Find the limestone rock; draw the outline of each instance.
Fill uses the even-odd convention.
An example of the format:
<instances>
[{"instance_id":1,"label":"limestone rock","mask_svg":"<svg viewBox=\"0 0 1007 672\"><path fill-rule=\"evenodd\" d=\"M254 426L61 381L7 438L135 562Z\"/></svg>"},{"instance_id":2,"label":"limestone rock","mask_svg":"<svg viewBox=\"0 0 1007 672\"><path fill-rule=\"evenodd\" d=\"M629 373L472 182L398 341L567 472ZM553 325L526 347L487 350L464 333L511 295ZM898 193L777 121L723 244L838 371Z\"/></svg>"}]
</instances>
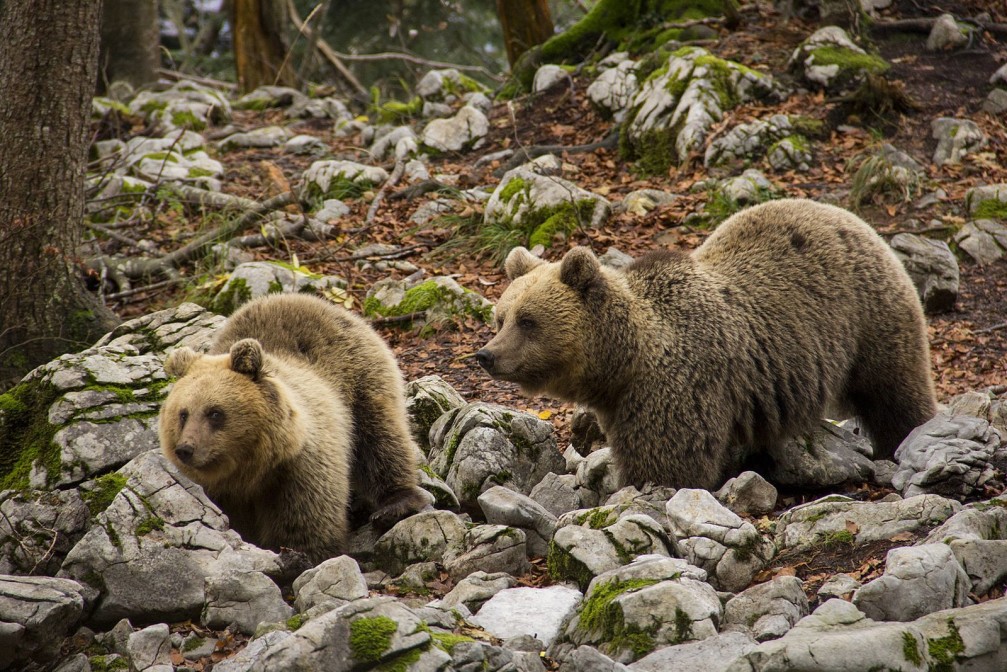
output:
<instances>
[{"instance_id":1,"label":"limestone rock","mask_svg":"<svg viewBox=\"0 0 1007 672\"><path fill-rule=\"evenodd\" d=\"M502 590L489 599L471 620L495 636L504 639L524 635L532 635L548 647L559 634L561 625L570 613L582 602L581 592L561 584L544 588L519 587Z\"/></svg>"},{"instance_id":2,"label":"limestone rock","mask_svg":"<svg viewBox=\"0 0 1007 672\"><path fill-rule=\"evenodd\" d=\"M936 314L949 311L953 308L958 296L959 288L959 267L956 258L945 241L936 240L909 233L899 233L892 237L890 245L912 279L925 309L928 314Z\"/></svg>"},{"instance_id":3,"label":"limestone rock","mask_svg":"<svg viewBox=\"0 0 1007 672\"><path fill-rule=\"evenodd\" d=\"M969 578L956 559L951 548L945 544L939 543L910 547L896 548L889 551L886 559L884 575L862 586L853 596L853 604L870 618L880 621L910 621L938 610L964 606L969 602L967 596L970 586Z\"/></svg>"},{"instance_id":4,"label":"limestone rock","mask_svg":"<svg viewBox=\"0 0 1007 672\"><path fill-rule=\"evenodd\" d=\"M792 576L781 576L764 583L756 585L740 593L728 601L725 606L724 620L725 624L735 624L749 627L757 641L764 641L782 636L802 618L808 614L808 603L801 580Z\"/></svg>"},{"instance_id":5,"label":"limestone rock","mask_svg":"<svg viewBox=\"0 0 1007 672\"><path fill-rule=\"evenodd\" d=\"M970 120L943 117L933 120L932 125L932 137L938 141L932 160L934 164L939 165L960 163L963 156L985 147L988 143L988 139L976 123Z\"/></svg>"}]
</instances>

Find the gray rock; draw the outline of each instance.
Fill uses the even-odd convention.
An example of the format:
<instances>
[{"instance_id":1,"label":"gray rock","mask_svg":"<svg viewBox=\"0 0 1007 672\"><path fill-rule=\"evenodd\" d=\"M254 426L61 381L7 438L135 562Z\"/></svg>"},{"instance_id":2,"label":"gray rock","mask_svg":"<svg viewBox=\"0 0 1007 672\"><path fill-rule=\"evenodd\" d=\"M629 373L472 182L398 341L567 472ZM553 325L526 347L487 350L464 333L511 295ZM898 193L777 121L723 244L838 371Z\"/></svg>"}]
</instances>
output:
<instances>
[{"instance_id":1,"label":"gray rock","mask_svg":"<svg viewBox=\"0 0 1007 672\"><path fill-rule=\"evenodd\" d=\"M272 576L281 576L285 570L280 556L244 543L236 533L228 529L226 518L199 488L179 473L157 450L144 453L119 470L126 483L105 511L97 515L96 523L67 555L59 574L89 585L99 597L90 619L99 624L114 622L122 618L166 622L198 618L205 602L204 581L208 577L234 571L260 571Z\"/></svg>"},{"instance_id":2,"label":"gray rock","mask_svg":"<svg viewBox=\"0 0 1007 672\"><path fill-rule=\"evenodd\" d=\"M86 607L86 588L71 580L47 577L29 577L0 575L0 669L5 669L16 661L24 662L30 657L42 660L52 660L59 652L59 645L63 638L70 633L84 615Z\"/></svg>"},{"instance_id":3,"label":"gray rock","mask_svg":"<svg viewBox=\"0 0 1007 672\"><path fill-rule=\"evenodd\" d=\"M383 168L369 166L351 161L339 160L314 161L302 176L302 185L300 197L305 200L332 198L342 198L349 184L359 189L368 189L378 186L388 179L388 173Z\"/></svg>"},{"instance_id":4,"label":"gray rock","mask_svg":"<svg viewBox=\"0 0 1007 672\"><path fill-rule=\"evenodd\" d=\"M873 474L873 462L864 454L870 454L870 445L865 439L828 421L822 421L812 433L773 446L767 451L773 460L773 465L767 474L768 478L778 484L812 487L827 487L849 482L856 483L869 481Z\"/></svg>"},{"instance_id":5,"label":"gray rock","mask_svg":"<svg viewBox=\"0 0 1007 672\"><path fill-rule=\"evenodd\" d=\"M528 554L525 531L503 525L476 525L466 531L459 543L448 547L442 561L444 568L453 580L457 581L478 570L493 572L504 572L516 576L527 573L531 568L527 558Z\"/></svg>"},{"instance_id":6,"label":"gray rock","mask_svg":"<svg viewBox=\"0 0 1007 672\"><path fill-rule=\"evenodd\" d=\"M0 492L0 574L45 575L55 574L66 555L87 530L89 521L89 510L78 490L59 490L49 491L33 490L20 491L8 490ZM94 497L95 507L100 506L100 500Z\"/></svg>"},{"instance_id":7,"label":"gray rock","mask_svg":"<svg viewBox=\"0 0 1007 672\"><path fill-rule=\"evenodd\" d=\"M715 636L723 613L721 603L712 587L696 576L703 576L701 570L682 561L665 558L643 557L627 565L601 574L592 581L585 595L583 605L577 616L566 627L565 638L577 645L587 644L603 647L603 651L619 662L630 662L651 652L644 648L643 642L632 645L631 633L646 632L651 636L646 642L655 648Z\"/></svg>"},{"instance_id":8,"label":"gray rock","mask_svg":"<svg viewBox=\"0 0 1007 672\"><path fill-rule=\"evenodd\" d=\"M572 182L553 175L542 175L526 166L520 166L507 172L500 181L486 205L484 212L484 225L488 226L500 224L510 228L520 228L537 219L546 220L540 213L561 208L570 208L578 217L589 207L591 212L590 217L581 223L584 227L598 227L606 220L611 209L609 201L603 197L583 189ZM537 239L533 232L529 241L530 246L536 244ZM552 242L545 239L542 244Z\"/></svg>"},{"instance_id":9,"label":"gray rock","mask_svg":"<svg viewBox=\"0 0 1007 672\"><path fill-rule=\"evenodd\" d=\"M572 474L565 474L561 475L551 472L544 476L542 480L532 488L529 497L555 516L559 516L570 511L582 508L582 503L576 488L576 476Z\"/></svg>"},{"instance_id":10,"label":"gray rock","mask_svg":"<svg viewBox=\"0 0 1007 672\"><path fill-rule=\"evenodd\" d=\"M597 450L589 454L578 466L576 472L576 483L582 501L600 502L605 500L620 488L618 471L611 448L606 447ZM589 495L583 491L589 491Z\"/></svg>"},{"instance_id":11,"label":"gray rock","mask_svg":"<svg viewBox=\"0 0 1007 672\"><path fill-rule=\"evenodd\" d=\"M231 105L236 109L243 109L259 110L270 108L288 107L296 103L308 100L307 96L296 89L289 87L263 85L242 96Z\"/></svg>"},{"instance_id":12,"label":"gray rock","mask_svg":"<svg viewBox=\"0 0 1007 672\"><path fill-rule=\"evenodd\" d=\"M564 462L556 447L552 424L529 414L517 412L498 406L475 402L443 415L436 421L430 432L431 448L429 457L431 468L447 482L464 506L476 506L478 495L496 485L505 485L526 495L548 472L564 472Z\"/></svg>"},{"instance_id":13,"label":"gray rock","mask_svg":"<svg viewBox=\"0 0 1007 672\"><path fill-rule=\"evenodd\" d=\"M777 521L776 544L781 549L805 549L838 540L859 544L890 538L900 533L924 530L941 523L962 509L958 502L936 495L927 494L910 497L903 500L879 502L861 502L837 495L832 495L810 503L797 506L784 513Z\"/></svg>"},{"instance_id":14,"label":"gray rock","mask_svg":"<svg viewBox=\"0 0 1007 672\"><path fill-rule=\"evenodd\" d=\"M808 139L801 135L794 134L786 137L772 144L767 151L767 160L772 168L777 171L795 170L802 171L808 171L813 157Z\"/></svg>"},{"instance_id":15,"label":"gray rock","mask_svg":"<svg viewBox=\"0 0 1007 672\"><path fill-rule=\"evenodd\" d=\"M450 68L448 69L430 70L418 82L415 90L416 94L425 100L436 101L456 99L458 95L468 91L486 92L485 87L473 80L462 75L457 69Z\"/></svg>"},{"instance_id":16,"label":"gray rock","mask_svg":"<svg viewBox=\"0 0 1007 672\"><path fill-rule=\"evenodd\" d=\"M777 489L756 472L746 471L729 480L715 493L715 497L732 511L739 514L763 515L771 512L775 506L778 496Z\"/></svg>"},{"instance_id":17,"label":"gray rock","mask_svg":"<svg viewBox=\"0 0 1007 672\"><path fill-rule=\"evenodd\" d=\"M756 640L761 641L781 637L801 619L808 614L809 608L802 581L795 576L782 576L752 587L740 593L726 603L724 614L724 623L745 626L750 628Z\"/></svg>"},{"instance_id":18,"label":"gray rock","mask_svg":"<svg viewBox=\"0 0 1007 672\"><path fill-rule=\"evenodd\" d=\"M408 565L420 562L441 560L448 547L459 547L466 532L465 525L457 515L448 511L436 510L419 513L400 521L378 539L374 547L374 558L380 568L393 575L397 575Z\"/></svg>"},{"instance_id":19,"label":"gray rock","mask_svg":"<svg viewBox=\"0 0 1007 672\"><path fill-rule=\"evenodd\" d=\"M761 171L754 169L746 169L741 175L725 178L716 185L715 191L731 202L740 205L754 204L765 200L766 195L774 190L773 184L765 177Z\"/></svg>"},{"instance_id":20,"label":"gray rock","mask_svg":"<svg viewBox=\"0 0 1007 672\"><path fill-rule=\"evenodd\" d=\"M509 526L523 530L526 536L528 554L533 557L547 555L549 542L556 528L557 517L529 497L502 486L496 486L481 494L477 501L485 516L488 523Z\"/></svg>"},{"instance_id":21,"label":"gray rock","mask_svg":"<svg viewBox=\"0 0 1007 672\"><path fill-rule=\"evenodd\" d=\"M710 142L705 152L704 163L707 167L742 161L751 161L760 158L771 145L797 133L787 115L777 114L766 118L736 125L728 131Z\"/></svg>"},{"instance_id":22,"label":"gray rock","mask_svg":"<svg viewBox=\"0 0 1007 672\"><path fill-rule=\"evenodd\" d=\"M607 68L589 85L586 93L589 99L602 110L613 116L615 121L620 122L625 118L625 110L630 104L639 87L639 82L635 74L636 62L627 58L619 63L616 67Z\"/></svg>"},{"instance_id":23,"label":"gray rock","mask_svg":"<svg viewBox=\"0 0 1007 672\"><path fill-rule=\"evenodd\" d=\"M524 635L530 635L541 641L545 646L549 646L559 634L562 624L581 602L582 598L580 591L560 585L543 588L519 587L502 590L489 599L471 620L495 636L504 639Z\"/></svg>"},{"instance_id":24,"label":"gray rock","mask_svg":"<svg viewBox=\"0 0 1007 672\"><path fill-rule=\"evenodd\" d=\"M370 149L371 155L377 159L384 159L391 154L397 159L403 159L416 152L418 148L418 139L414 130L409 126L400 126L383 133L378 133Z\"/></svg>"},{"instance_id":25,"label":"gray rock","mask_svg":"<svg viewBox=\"0 0 1007 672\"><path fill-rule=\"evenodd\" d=\"M763 539L754 526L720 504L708 491L699 489L681 489L666 503L670 532L677 540L687 560L709 572L711 584L723 590L733 591L742 590L776 553L773 543Z\"/></svg>"},{"instance_id":26,"label":"gray rock","mask_svg":"<svg viewBox=\"0 0 1007 672\"><path fill-rule=\"evenodd\" d=\"M406 406L414 436L423 450L427 452L430 446L429 434L431 427L440 416L447 412L465 405L465 399L444 379L435 374L405 383Z\"/></svg>"},{"instance_id":27,"label":"gray rock","mask_svg":"<svg viewBox=\"0 0 1007 672\"><path fill-rule=\"evenodd\" d=\"M725 101L747 102L757 98L771 98L779 95L779 90L774 80L769 76L741 66L733 61L722 60L715 66L705 63L714 56L702 48L688 48L676 52L669 56L666 66L658 69L643 83L633 99L628 116L627 140L637 153L642 153L645 145L654 134L676 129L674 163L684 162L692 152L701 149L711 126L723 118ZM729 93L724 96L723 87L729 88Z\"/></svg>"},{"instance_id":28,"label":"gray rock","mask_svg":"<svg viewBox=\"0 0 1007 672\"><path fill-rule=\"evenodd\" d=\"M221 140L219 144L222 151L229 151L237 149L258 148L268 148L280 146L287 142L291 137L291 132L280 126L268 126L266 127L256 128L247 132L234 133Z\"/></svg>"},{"instance_id":29,"label":"gray rock","mask_svg":"<svg viewBox=\"0 0 1007 672\"><path fill-rule=\"evenodd\" d=\"M895 456L900 465L892 479L893 486L908 497L919 494L932 493L961 498L983 490L983 486L995 476L998 470L990 463L1000 444L1000 434L984 419L961 415L950 417L945 413L940 413L910 433L899 447Z\"/></svg>"},{"instance_id":30,"label":"gray rock","mask_svg":"<svg viewBox=\"0 0 1007 672\"><path fill-rule=\"evenodd\" d=\"M460 152L478 148L483 142L489 130L489 122L485 114L473 106L465 105L453 117L442 119L434 119L427 124L420 135L420 142L426 147L438 152Z\"/></svg>"},{"instance_id":31,"label":"gray rock","mask_svg":"<svg viewBox=\"0 0 1007 672\"><path fill-rule=\"evenodd\" d=\"M896 548L888 551L884 575L863 585L853 596L853 604L870 618L880 621L910 621L935 611L964 606L969 602L967 595L970 585L969 577L957 561L951 548L944 544L938 543L911 547Z\"/></svg>"},{"instance_id":32,"label":"gray rock","mask_svg":"<svg viewBox=\"0 0 1007 672\"><path fill-rule=\"evenodd\" d=\"M819 29L797 47L790 58L789 67L808 83L830 91L841 91L849 89L860 83L868 74L882 72L887 68L887 64L878 57L870 57L864 50L854 43L843 29L835 25L830 25ZM836 58L836 51L840 54L841 58Z\"/></svg>"},{"instance_id":33,"label":"gray rock","mask_svg":"<svg viewBox=\"0 0 1007 672\"><path fill-rule=\"evenodd\" d=\"M173 670L171 659L170 629L167 624L162 623L149 626L130 634L127 643L128 656L130 663L130 668L142 672L153 669L157 666L167 666L167 670Z\"/></svg>"},{"instance_id":34,"label":"gray rock","mask_svg":"<svg viewBox=\"0 0 1007 672\"><path fill-rule=\"evenodd\" d=\"M248 672L254 668L258 659L274 651L282 649L284 642L294 636L290 632L278 630L269 632L260 637L250 640L247 646L235 655L214 664L214 671L219 672Z\"/></svg>"},{"instance_id":35,"label":"gray rock","mask_svg":"<svg viewBox=\"0 0 1007 672\"><path fill-rule=\"evenodd\" d=\"M1001 183L990 185L982 185L971 188L966 192L965 199L966 208L970 216L978 219L983 210L1003 211L1007 206L1007 183Z\"/></svg>"},{"instance_id":36,"label":"gray rock","mask_svg":"<svg viewBox=\"0 0 1007 672\"><path fill-rule=\"evenodd\" d=\"M997 69L989 79L989 83L993 85L1007 85L1007 63L1006 63Z\"/></svg>"},{"instance_id":37,"label":"gray rock","mask_svg":"<svg viewBox=\"0 0 1007 672\"><path fill-rule=\"evenodd\" d=\"M613 212L624 212L638 216L642 216L662 205L670 203L677 199L677 195L656 189L639 189L626 194L620 202L616 203L613 207ZM631 256L619 252L620 256L615 264L602 261L603 254L599 259L603 265L607 265L614 268L623 268L633 261Z\"/></svg>"},{"instance_id":38,"label":"gray rock","mask_svg":"<svg viewBox=\"0 0 1007 672\"><path fill-rule=\"evenodd\" d=\"M969 29L959 25L952 14L942 14L935 20L925 46L930 51L939 51L956 49L964 46L970 42Z\"/></svg>"},{"instance_id":39,"label":"gray rock","mask_svg":"<svg viewBox=\"0 0 1007 672\"><path fill-rule=\"evenodd\" d=\"M1001 599L954 610L939 611L908 623L878 623L867 618L852 605L834 598L817 609L815 613L801 621L782 638L764 643L730 664L726 672L769 672L773 670L815 670L819 672L861 672L872 669L892 669L893 664L912 670L936 669L1001 670L1007 653L1007 645L1002 634L1007 626L1007 601Z\"/></svg>"},{"instance_id":40,"label":"gray rock","mask_svg":"<svg viewBox=\"0 0 1007 672\"><path fill-rule=\"evenodd\" d=\"M300 575L293 583L295 598L294 604L298 611L302 613L315 606L329 600L333 600L340 604L368 596L368 587L357 563L350 557L344 555L329 559Z\"/></svg>"},{"instance_id":41,"label":"gray rock","mask_svg":"<svg viewBox=\"0 0 1007 672\"><path fill-rule=\"evenodd\" d=\"M982 105L982 110L994 116L1001 115L1007 112L1007 89L999 88L995 88L989 92Z\"/></svg>"},{"instance_id":42,"label":"gray rock","mask_svg":"<svg viewBox=\"0 0 1007 672\"><path fill-rule=\"evenodd\" d=\"M978 502L956 514L932 531L922 543L929 544L947 544L971 580L971 591L977 595L985 595L995 586L1000 584L1007 575L1007 510L999 498L986 502Z\"/></svg>"},{"instance_id":43,"label":"gray rock","mask_svg":"<svg viewBox=\"0 0 1007 672\"><path fill-rule=\"evenodd\" d=\"M559 65L551 64L545 64L538 68L535 73L533 80L532 89L533 93L541 93L561 84L566 83L571 89L573 83L570 74Z\"/></svg>"},{"instance_id":44,"label":"gray rock","mask_svg":"<svg viewBox=\"0 0 1007 672\"><path fill-rule=\"evenodd\" d=\"M90 350L98 350L104 347L122 349L129 345L141 354L170 352L174 348L188 346L197 351L206 351L216 328L226 319L194 303L183 303L177 307L155 312L124 322L100 339Z\"/></svg>"},{"instance_id":45,"label":"gray rock","mask_svg":"<svg viewBox=\"0 0 1007 672\"><path fill-rule=\"evenodd\" d=\"M700 641L662 648L633 663L629 667L630 672L667 672L671 671L724 672L734 659L747 653L756 647L757 643L748 633L733 631L715 635Z\"/></svg>"},{"instance_id":46,"label":"gray rock","mask_svg":"<svg viewBox=\"0 0 1007 672\"><path fill-rule=\"evenodd\" d=\"M943 117L934 120L931 124L932 128L932 137L938 141L932 160L934 164L939 165L960 163L963 156L986 146L988 139L976 123L970 120Z\"/></svg>"},{"instance_id":47,"label":"gray rock","mask_svg":"<svg viewBox=\"0 0 1007 672\"><path fill-rule=\"evenodd\" d=\"M249 300L278 292L290 293L308 291L323 292L333 288L340 289L346 286L345 280L336 276L318 276L292 268L288 265L269 261L253 261L240 264L232 272L213 300L213 308L229 314Z\"/></svg>"},{"instance_id":48,"label":"gray rock","mask_svg":"<svg viewBox=\"0 0 1007 672\"><path fill-rule=\"evenodd\" d=\"M1007 225L992 219L981 219L969 221L955 234L954 239L960 249L964 250L973 260L980 264L991 264L1002 258L1007 250Z\"/></svg>"},{"instance_id":49,"label":"gray rock","mask_svg":"<svg viewBox=\"0 0 1007 672\"><path fill-rule=\"evenodd\" d=\"M586 645L574 648L560 666L560 672L628 672L629 668L624 664L616 662L593 647Z\"/></svg>"},{"instance_id":50,"label":"gray rock","mask_svg":"<svg viewBox=\"0 0 1007 672\"><path fill-rule=\"evenodd\" d=\"M460 604L464 605L473 613L478 612L484 603L502 590L515 587L517 582L515 578L508 574L502 572L490 573L480 570L472 573L457 583L454 588L439 601L439 605L443 608L453 608Z\"/></svg>"},{"instance_id":51,"label":"gray rock","mask_svg":"<svg viewBox=\"0 0 1007 672\"><path fill-rule=\"evenodd\" d=\"M1004 397L1005 390L997 389L989 389L981 391L970 391L954 397L947 402L947 411L951 416L964 415L982 418L986 420L1003 436L1007 436L1007 401Z\"/></svg>"},{"instance_id":52,"label":"gray rock","mask_svg":"<svg viewBox=\"0 0 1007 672\"><path fill-rule=\"evenodd\" d=\"M925 309L928 314L938 314L953 309L959 290L959 266L954 254L945 241L936 240L909 233L898 233L891 239L890 245L912 279Z\"/></svg>"},{"instance_id":53,"label":"gray rock","mask_svg":"<svg viewBox=\"0 0 1007 672\"><path fill-rule=\"evenodd\" d=\"M222 630L230 626L247 635L254 635L259 624L286 621L295 613L283 599L279 586L260 571L230 571L226 573L206 577L206 602L199 622L212 630Z\"/></svg>"},{"instance_id":54,"label":"gray rock","mask_svg":"<svg viewBox=\"0 0 1007 672\"><path fill-rule=\"evenodd\" d=\"M820 602L823 603L828 600L833 598L846 599L855 591L861 587L861 583L847 574L841 573L832 576L821 585L817 593Z\"/></svg>"},{"instance_id":55,"label":"gray rock","mask_svg":"<svg viewBox=\"0 0 1007 672\"><path fill-rule=\"evenodd\" d=\"M453 278L448 276L438 276L427 278L411 276L405 279L387 278L374 283L368 290L364 313L369 316L390 316L413 315L412 324L436 326L448 324L470 317L489 322L492 312L492 303L474 291L463 287Z\"/></svg>"}]
</instances>

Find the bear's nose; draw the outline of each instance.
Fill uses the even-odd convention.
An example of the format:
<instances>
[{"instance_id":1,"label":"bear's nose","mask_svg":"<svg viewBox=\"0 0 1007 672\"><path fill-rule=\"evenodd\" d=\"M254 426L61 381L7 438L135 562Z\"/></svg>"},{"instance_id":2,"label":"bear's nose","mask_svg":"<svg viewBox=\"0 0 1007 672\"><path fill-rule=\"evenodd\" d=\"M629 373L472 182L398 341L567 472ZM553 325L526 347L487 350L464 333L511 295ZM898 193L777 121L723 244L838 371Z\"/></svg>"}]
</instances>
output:
<instances>
[{"instance_id":1,"label":"bear's nose","mask_svg":"<svg viewBox=\"0 0 1007 672\"><path fill-rule=\"evenodd\" d=\"M477 352L475 356L477 363L483 368L488 371L491 371L493 367L495 359L494 355L488 350L484 348Z\"/></svg>"},{"instance_id":2,"label":"bear's nose","mask_svg":"<svg viewBox=\"0 0 1007 672\"><path fill-rule=\"evenodd\" d=\"M177 458L184 463L189 463L193 456L193 447L189 444L180 444L176 446L174 451Z\"/></svg>"}]
</instances>

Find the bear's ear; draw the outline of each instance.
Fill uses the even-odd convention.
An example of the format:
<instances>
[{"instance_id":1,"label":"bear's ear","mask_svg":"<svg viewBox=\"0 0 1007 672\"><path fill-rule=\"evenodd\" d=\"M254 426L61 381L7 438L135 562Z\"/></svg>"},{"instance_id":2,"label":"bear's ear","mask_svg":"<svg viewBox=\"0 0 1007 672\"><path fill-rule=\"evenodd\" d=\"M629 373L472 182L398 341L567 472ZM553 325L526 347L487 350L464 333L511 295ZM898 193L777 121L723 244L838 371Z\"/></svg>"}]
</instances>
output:
<instances>
[{"instance_id":1,"label":"bear's ear","mask_svg":"<svg viewBox=\"0 0 1007 672\"><path fill-rule=\"evenodd\" d=\"M536 267L545 263L543 260L533 255L524 247L519 246L511 250L505 261L505 270L509 279L513 280L527 273Z\"/></svg>"},{"instance_id":2,"label":"bear's ear","mask_svg":"<svg viewBox=\"0 0 1007 672\"><path fill-rule=\"evenodd\" d=\"M580 292L586 291L600 276L600 264L592 251L586 247L575 247L564 256L560 268L560 278L563 283Z\"/></svg>"},{"instance_id":3,"label":"bear's ear","mask_svg":"<svg viewBox=\"0 0 1007 672\"><path fill-rule=\"evenodd\" d=\"M184 376L193 362L201 356L187 346L182 346L172 351L169 355L164 365L165 372L170 376L178 378Z\"/></svg>"},{"instance_id":4,"label":"bear's ear","mask_svg":"<svg viewBox=\"0 0 1007 672\"><path fill-rule=\"evenodd\" d=\"M261 344L256 340L251 338L247 338L235 342L229 349L231 369L238 373L250 376L253 380L257 379L262 368L263 362L263 353Z\"/></svg>"}]
</instances>

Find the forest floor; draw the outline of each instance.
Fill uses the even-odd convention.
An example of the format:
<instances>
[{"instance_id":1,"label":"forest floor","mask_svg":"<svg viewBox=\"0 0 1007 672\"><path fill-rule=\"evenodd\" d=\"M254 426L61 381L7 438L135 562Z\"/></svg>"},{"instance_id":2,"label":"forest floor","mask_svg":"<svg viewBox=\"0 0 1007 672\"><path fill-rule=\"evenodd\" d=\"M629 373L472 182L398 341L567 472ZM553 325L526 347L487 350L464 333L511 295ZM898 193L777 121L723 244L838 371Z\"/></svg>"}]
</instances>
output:
<instances>
[{"instance_id":1,"label":"forest floor","mask_svg":"<svg viewBox=\"0 0 1007 672\"><path fill-rule=\"evenodd\" d=\"M980 111L991 73L1007 61L1007 40L985 32L963 51L937 54L925 51L926 34L877 34L874 42L892 67L888 78L901 84L917 109L883 118L864 118L850 113L841 102L813 92L795 94L779 105L748 104L728 112L715 134L742 122L780 112L810 115L827 123L828 136L814 145L815 160L809 172L779 172L757 164L783 193L847 205L852 175L859 162L887 141L929 167L930 191L939 186L947 196L921 210L898 197L862 205L857 212L886 237L905 231L946 238L964 222L964 193L973 186L1007 182L1007 120ZM338 240L315 243L291 240L284 249L261 248L259 258L289 260L293 255L313 272L344 277L359 309L369 288L389 272L363 271L349 257L357 247L375 243L395 244L414 250L408 260L425 270L427 276L452 275L461 284L496 301L507 283L500 267L489 259L429 254L456 233L449 225L434 223L418 231L409 218L427 198L384 200L371 224L364 223L369 204L366 198L348 202L352 214L340 221L343 233ZM554 245L545 256L558 259L569 245L589 245L601 254L611 246L634 256L666 247L689 249L701 244L710 231L680 224L687 215L702 210L708 193L689 189L708 176L699 160L655 177L641 177L613 149L564 155L571 180L616 202L633 189L655 188L679 195L674 201L645 215L617 214L599 228L579 230L564 244ZM1007 382L1007 259L982 267L961 254L961 291L953 311L928 319L934 377L942 402L959 393ZM589 80L575 76L572 86L495 105L490 117L491 131L484 145L468 154L431 158L430 173L457 176L456 186L495 186L497 163L476 166L478 158L502 149L548 145L575 146L599 141L608 135L613 125L594 110L585 93ZM550 418L559 432L561 450L565 447L572 407L546 398L523 398L514 386L489 379L471 356L493 336L490 326L470 320L429 335L415 329L383 328L381 333L393 347L408 380L437 373L469 400L502 404ZM704 47L786 80L786 62L796 46L819 26L794 19L786 20L762 3L748 5L743 26ZM299 176L312 160L273 150L245 150L215 157L226 165L225 192L260 200L298 185ZM936 167L929 162L937 142L931 137L931 121L942 116L974 119L989 137L989 146L957 165ZM1007 23L1007 9L1002 0L896 0L881 19L934 17L946 11L963 18L985 10L995 22ZM197 232L202 223L176 211L162 211L148 229L134 233L171 251ZM369 161L358 136L336 137L330 121L300 121L287 125L292 131L321 137L339 158ZM126 319L185 301L186 290L176 288L137 293L111 306ZM234 124L244 130L286 121L279 111L235 112ZM863 548L844 562L883 567L885 548ZM784 493L780 506L802 500L807 494ZM478 215L481 205L469 203L460 217ZM193 278L208 272L204 267L187 269ZM106 253L117 253L114 240L106 242ZM883 491L859 495L874 499ZM831 558L832 571L842 562ZM540 572L531 582L545 581Z\"/></svg>"}]
</instances>

